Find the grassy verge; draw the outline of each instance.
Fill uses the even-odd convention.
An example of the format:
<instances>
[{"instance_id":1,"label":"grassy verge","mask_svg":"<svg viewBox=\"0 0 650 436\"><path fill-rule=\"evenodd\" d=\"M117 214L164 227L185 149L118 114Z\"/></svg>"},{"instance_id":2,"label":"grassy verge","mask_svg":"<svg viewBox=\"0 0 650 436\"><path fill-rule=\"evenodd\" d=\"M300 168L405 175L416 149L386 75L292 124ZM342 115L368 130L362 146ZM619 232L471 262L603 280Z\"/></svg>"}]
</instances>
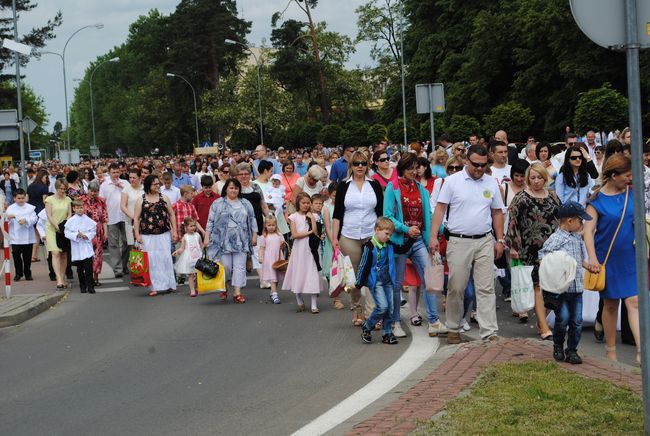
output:
<instances>
[{"instance_id":1,"label":"grassy verge","mask_svg":"<svg viewBox=\"0 0 650 436\"><path fill-rule=\"evenodd\" d=\"M533 434L556 435L589 434L643 434L643 410L641 397L630 390L594 379L583 377L562 369L556 363L540 362L531 362L520 364L505 364L489 367L473 387L469 395L455 399L448 404L442 415L435 419L422 424L414 434L420 435L439 434L451 435L470 434Z\"/></svg>"}]
</instances>

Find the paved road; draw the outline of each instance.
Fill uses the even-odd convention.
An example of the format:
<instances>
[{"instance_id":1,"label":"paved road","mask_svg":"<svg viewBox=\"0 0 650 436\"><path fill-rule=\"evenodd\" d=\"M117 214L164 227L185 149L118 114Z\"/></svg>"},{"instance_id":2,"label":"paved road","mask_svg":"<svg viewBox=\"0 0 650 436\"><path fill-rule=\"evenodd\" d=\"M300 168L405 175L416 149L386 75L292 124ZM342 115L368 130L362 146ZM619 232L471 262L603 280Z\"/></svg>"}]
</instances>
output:
<instances>
[{"instance_id":1,"label":"paved road","mask_svg":"<svg viewBox=\"0 0 650 436\"><path fill-rule=\"evenodd\" d=\"M281 294L285 303L278 305L268 304L265 291L248 291L249 300L245 305L222 304L215 295L191 299L181 294L149 298L142 289L119 291L120 283L110 283L99 289L118 291L86 295L73 291L69 298L53 309L18 327L0 330L0 435L79 434L287 434L298 429L360 388L394 362L408 346L408 339L395 346L360 344L359 330L350 324L348 311L336 311L321 297L321 314L295 313L295 304L288 293Z\"/></svg>"}]
</instances>

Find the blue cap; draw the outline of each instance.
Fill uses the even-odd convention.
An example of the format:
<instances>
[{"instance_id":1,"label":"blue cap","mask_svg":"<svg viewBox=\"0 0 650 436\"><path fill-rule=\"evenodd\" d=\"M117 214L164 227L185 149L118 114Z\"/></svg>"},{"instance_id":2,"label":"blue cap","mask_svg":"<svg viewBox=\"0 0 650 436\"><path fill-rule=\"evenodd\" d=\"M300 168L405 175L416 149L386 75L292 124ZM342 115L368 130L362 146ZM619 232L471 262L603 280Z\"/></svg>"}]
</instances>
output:
<instances>
[{"instance_id":1,"label":"blue cap","mask_svg":"<svg viewBox=\"0 0 650 436\"><path fill-rule=\"evenodd\" d=\"M580 217L584 220L589 221L593 218L587 213L585 209L581 204L574 201L568 201L560 206L558 209L558 218Z\"/></svg>"}]
</instances>

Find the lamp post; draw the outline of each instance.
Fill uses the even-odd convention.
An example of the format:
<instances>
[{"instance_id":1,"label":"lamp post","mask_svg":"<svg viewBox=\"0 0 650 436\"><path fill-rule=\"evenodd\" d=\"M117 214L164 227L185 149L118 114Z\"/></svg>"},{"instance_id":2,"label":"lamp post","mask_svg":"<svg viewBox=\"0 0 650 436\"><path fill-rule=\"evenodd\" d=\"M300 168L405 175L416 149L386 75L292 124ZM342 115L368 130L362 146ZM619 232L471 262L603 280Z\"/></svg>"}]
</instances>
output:
<instances>
[{"instance_id":1,"label":"lamp post","mask_svg":"<svg viewBox=\"0 0 650 436\"><path fill-rule=\"evenodd\" d=\"M263 126L262 101L261 94L261 83L260 74L261 64L258 58L255 54L251 49L251 48L241 42L229 39L223 41L227 44L233 45L237 44L243 47L251 53L255 60L257 68L257 80L258 100L259 116L260 138L260 144L264 145Z\"/></svg>"},{"instance_id":2,"label":"lamp post","mask_svg":"<svg viewBox=\"0 0 650 436\"><path fill-rule=\"evenodd\" d=\"M403 34L404 20L404 6L403 1L400 1L400 47L401 69L401 87L402 97L403 119L403 134L404 146L406 149L408 140L407 137L406 103L405 88L404 52ZM434 143L431 145L435 147Z\"/></svg>"},{"instance_id":3,"label":"lamp post","mask_svg":"<svg viewBox=\"0 0 650 436\"><path fill-rule=\"evenodd\" d=\"M187 83L190 87L192 91L193 95L194 107L195 120L196 136L196 147L200 146L199 134L198 121L198 113L196 95L195 90L191 83L186 79L182 76L172 73L166 73L166 76L171 77L176 77L181 79Z\"/></svg>"},{"instance_id":4,"label":"lamp post","mask_svg":"<svg viewBox=\"0 0 650 436\"><path fill-rule=\"evenodd\" d=\"M92 133L93 143L93 147L96 147L96 137L94 117L93 95L92 88L92 81L96 70L102 65L108 62L118 62L120 57L115 57L104 61L100 63L92 70L89 82L89 89L90 103L91 115Z\"/></svg>"}]
</instances>

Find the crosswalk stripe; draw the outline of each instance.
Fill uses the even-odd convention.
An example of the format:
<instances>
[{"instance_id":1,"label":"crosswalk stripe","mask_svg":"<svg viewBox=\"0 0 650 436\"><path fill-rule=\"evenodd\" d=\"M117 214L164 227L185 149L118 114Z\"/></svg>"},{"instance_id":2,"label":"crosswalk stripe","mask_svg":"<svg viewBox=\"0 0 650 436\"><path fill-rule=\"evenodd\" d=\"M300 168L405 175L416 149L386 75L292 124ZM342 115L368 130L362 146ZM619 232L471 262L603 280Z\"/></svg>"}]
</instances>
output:
<instances>
[{"instance_id":1,"label":"crosswalk stripe","mask_svg":"<svg viewBox=\"0 0 650 436\"><path fill-rule=\"evenodd\" d=\"M122 286L124 287L117 287L101 288L97 288L95 289L97 293L115 292L126 291L130 289L130 287L126 286Z\"/></svg>"},{"instance_id":2,"label":"crosswalk stripe","mask_svg":"<svg viewBox=\"0 0 650 436\"><path fill-rule=\"evenodd\" d=\"M119 278L113 278L111 279L100 279L100 282L103 283L123 283L123 280Z\"/></svg>"}]
</instances>

